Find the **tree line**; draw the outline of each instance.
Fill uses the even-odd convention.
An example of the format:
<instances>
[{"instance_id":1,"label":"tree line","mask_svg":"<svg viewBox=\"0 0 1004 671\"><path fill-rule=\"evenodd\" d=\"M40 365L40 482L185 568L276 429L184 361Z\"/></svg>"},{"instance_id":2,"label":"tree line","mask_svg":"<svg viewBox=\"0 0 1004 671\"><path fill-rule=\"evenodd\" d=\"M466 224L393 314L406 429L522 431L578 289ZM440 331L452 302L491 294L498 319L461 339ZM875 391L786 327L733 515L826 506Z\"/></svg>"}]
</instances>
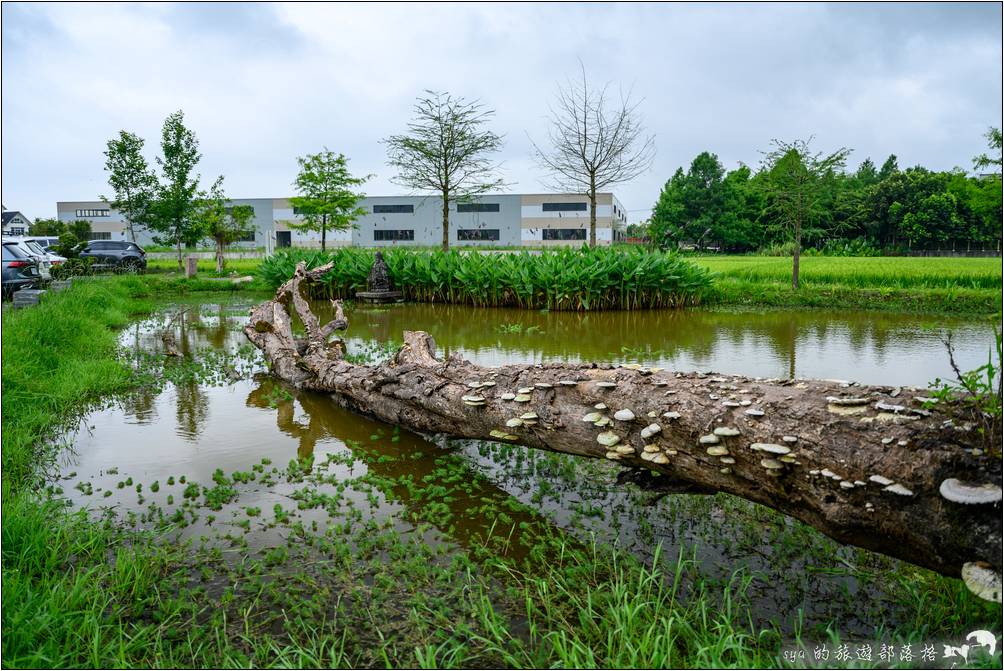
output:
<instances>
[{"instance_id":1,"label":"tree line","mask_svg":"<svg viewBox=\"0 0 1004 671\"><path fill-rule=\"evenodd\" d=\"M935 171L919 166L901 169L894 154L878 166L868 157L853 170L845 169L850 150L842 148L826 155L812 151L810 141L774 142L756 171L743 163L733 170L726 170L716 155L706 151L694 158L688 169L679 168L663 186L647 225L633 227L629 234L644 236L665 249L685 245L740 253L782 246L829 248L848 246L862 252L902 253L908 250L994 247L1000 244L1002 223L1001 154L1001 130L992 127L986 134L990 153L973 158L974 174L963 170Z\"/></svg>"}]
</instances>

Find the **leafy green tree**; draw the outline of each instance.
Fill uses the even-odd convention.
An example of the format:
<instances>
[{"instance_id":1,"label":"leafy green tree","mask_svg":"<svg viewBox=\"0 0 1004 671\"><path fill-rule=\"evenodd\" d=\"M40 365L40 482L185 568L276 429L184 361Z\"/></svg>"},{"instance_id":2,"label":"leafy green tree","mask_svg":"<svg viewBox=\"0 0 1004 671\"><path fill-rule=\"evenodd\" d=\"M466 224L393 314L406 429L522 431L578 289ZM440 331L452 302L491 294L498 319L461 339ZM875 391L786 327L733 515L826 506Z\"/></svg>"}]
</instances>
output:
<instances>
[{"instance_id":1,"label":"leafy green tree","mask_svg":"<svg viewBox=\"0 0 1004 671\"><path fill-rule=\"evenodd\" d=\"M92 223L88 220L73 220L66 225L66 230L75 236L78 240L83 241L89 240L92 229Z\"/></svg>"},{"instance_id":2,"label":"leafy green tree","mask_svg":"<svg viewBox=\"0 0 1004 671\"><path fill-rule=\"evenodd\" d=\"M819 177L808 217L801 222L801 246L867 249L934 248L970 249L974 246L1000 245L1002 225L1001 179L998 173L969 176L959 169L939 173L918 166L901 171L893 154L879 168L868 158L853 173L836 164ZM702 243L717 241L723 249L735 251L769 247L790 239L794 230L790 221L785 219L770 186L777 177L767 160L755 174L746 165L725 173L713 153L704 152L696 157L686 172L682 167L666 182L653 209L649 233L652 243L667 247L683 241Z\"/></svg>"},{"instance_id":3,"label":"leafy green tree","mask_svg":"<svg viewBox=\"0 0 1004 671\"><path fill-rule=\"evenodd\" d=\"M863 186L874 184L880 181L879 172L875 165L870 158L865 158L860 165L855 175L858 183Z\"/></svg>"},{"instance_id":4,"label":"leafy green tree","mask_svg":"<svg viewBox=\"0 0 1004 671\"><path fill-rule=\"evenodd\" d=\"M985 153L973 158L974 168L978 171L989 169L996 169L997 176L1001 176L1002 162L1002 132L1000 128L990 127L984 136L988 142L988 146L992 153L989 155ZM996 152L995 156L992 152Z\"/></svg>"},{"instance_id":5,"label":"leafy green tree","mask_svg":"<svg viewBox=\"0 0 1004 671\"><path fill-rule=\"evenodd\" d=\"M107 144L105 169L109 174L109 183L114 193L112 200L102 195L101 199L120 212L125 219L130 240L136 241L136 228L146 226L150 218L152 205L157 189L157 179L150 169L142 153L144 140L136 135L123 130L117 139L109 140Z\"/></svg>"},{"instance_id":6,"label":"leafy green tree","mask_svg":"<svg viewBox=\"0 0 1004 671\"><path fill-rule=\"evenodd\" d=\"M503 137L486 128L495 111L486 108L476 101L472 102L440 92L426 91L427 95L419 98L414 107L415 116L408 126L407 134L393 135L386 139L389 165L397 168L398 174L392 181L403 186L420 191L433 191L442 198L442 249L449 249L449 200L466 200L502 187L504 183L496 174L498 167L491 157L503 147Z\"/></svg>"},{"instance_id":7,"label":"leafy green tree","mask_svg":"<svg viewBox=\"0 0 1004 671\"><path fill-rule=\"evenodd\" d=\"M760 237L757 222L760 210L759 199L750 187L751 171L745 165L727 174L716 155L709 152L702 152L692 162L686 174L680 168L664 187L653 210L652 225L653 240L663 247L686 240L700 246L715 241L728 249L744 249L757 245Z\"/></svg>"},{"instance_id":8,"label":"leafy green tree","mask_svg":"<svg viewBox=\"0 0 1004 671\"><path fill-rule=\"evenodd\" d=\"M28 227L28 234L34 236L58 236L67 230L66 223L57 219L51 218L38 218Z\"/></svg>"},{"instance_id":9,"label":"leafy green tree","mask_svg":"<svg viewBox=\"0 0 1004 671\"><path fill-rule=\"evenodd\" d=\"M162 155L155 159L161 168L163 180L157 190L148 227L158 234L153 237L157 243L176 246L179 272L183 269L182 258L182 244L196 244L207 234L201 222L193 217L200 176L193 173L201 157L198 148L198 141L193 132L184 125L184 113L179 111L168 116L163 125L161 147Z\"/></svg>"},{"instance_id":10,"label":"leafy green tree","mask_svg":"<svg viewBox=\"0 0 1004 671\"><path fill-rule=\"evenodd\" d=\"M625 235L630 238L636 238L641 239L648 238L650 222L647 221L626 225Z\"/></svg>"},{"instance_id":11,"label":"leafy green tree","mask_svg":"<svg viewBox=\"0 0 1004 671\"><path fill-rule=\"evenodd\" d=\"M290 227L300 230L319 231L321 235L321 249L326 250L326 234L328 230L343 230L351 227L354 220L367 212L356 205L365 195L352 189L368 181L369 176L354 178L348 171L346 158L341 154L335 154L326 148L321 152L298 158L299 170L294 185L300 195L290 199L296 213L302 216L302 220L289 222Z\"/></svg>"},{"instance_id":12,"label":"leafy green tree","mask_svg":"<svg viewBox=\"0 0 1004 671\"><path fill-rule=\"evenodd\" d=\"M808 141L797 140L790 142L778 140L773 141L774 148L765 153L764 166L767 176L765 183L769 200L768 208L784 228L789 231L794 244L792 274L792 288L799 289L799 264L803 230L826 214L820 206L828 187L836 172L844 167L850 149L841 148L829 154L811 151L811 137Z\"/></svg>"},{"instance_id":13,"label":"leafy green tree","mask_svg":"<svg viewBox=\"0 0 1004 671\"><path fill-rule=\"evenodd\" d=\"M879 181L884 180L899 172L897 157L892 153L886 160L879 171L878 177Z\"/></svg>"},{"instance_id":14,"label":"leafy green tree","mask_svg":"<svg viewBox=\"0 0 1004 671\"><path fill-rule=\"evenodd\" d=\"M686 176L682 168L678 168L671 178L666 182L654 207L650 223L650 234L652 243L662 248L667 248L678 243L684 239L686 223L688 219L684 202L684 197Z\"/></svg>"},{"instance_id":15,"label":"leafy green tree","mask_svg":"<svg viewBox=\"0 0 1004 671\"><path fill-rule=\"evenodd\" d=\"M216 272L222 273L225 263L225 253L227 246L256 231L253 223L254 211L253 206L243 205L229 205L223 190L223 177L219 177L211 186L208 191L200 194L196 202L193 218L199 222L199 226L215 242Z\"/></svg>"},{"instance_id":16,"label":"leafy green tree","mask_svg":"<svg viewBox=\"0 0 1004 671\"><path fill-rule=\"evenodd\" d=\"M725 195L725 205L718 227L718 237L725 249L740 250L755 249L767 239L767 233L761 220L761 214L764 209L765 199L756 182L757 178L748 166L742 165L726 175L723 184Z\"/></svg>"}]
</instances>

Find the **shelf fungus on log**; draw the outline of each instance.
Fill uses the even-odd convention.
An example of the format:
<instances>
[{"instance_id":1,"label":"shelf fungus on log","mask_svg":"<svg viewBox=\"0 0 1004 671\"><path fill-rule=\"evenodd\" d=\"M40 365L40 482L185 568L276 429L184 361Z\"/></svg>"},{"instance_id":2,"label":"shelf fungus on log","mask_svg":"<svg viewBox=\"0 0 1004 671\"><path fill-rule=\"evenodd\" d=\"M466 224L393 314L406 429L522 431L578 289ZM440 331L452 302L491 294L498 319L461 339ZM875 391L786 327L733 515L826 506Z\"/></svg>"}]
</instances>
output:
<instances>
[{"instance_id":1,"label":"shelf fungus on log","mask_svg":"<svg viewBox=\"0 0 1004 671\"><path fill-rule=\"evenodd\" d=\"M470 439L493 439L504 433L508 442L593 458L610 458L627 467L651 469L702 491L722 491L765 505L810 525L838 541L890 555L949 576L967 576L979 595L999 600L1002 556L1001 457L982 450L978 430L949 420L942 403L927 414L898 411L923 403L917 389L856 385L850 390L836 381L778 380L637 369L598 364L548 364L482 367L458 357L438 358L433 337L423 332L405 332L401 349L388 361L370 366L346 361L343 341L328 342L335 331L349 328L340 303L334 302L336 319L321 326L305 298L304 287L324 276L330 265L307 271L301 263L272 299L252 309L245 335L263 352L274 376L300 389L328 394L340 406L416 432ZM608 406L674 414L665 425L619 421L616 434L589 421ZM725 406L711 399L721 380L741 387L757 403L755 408ZM726 427L727 455L709 455L716 427ZM468 382L490 378L496 385L478 388L475 400ZM293 313L304 323L305 337L293 336ZM722 468L721 456L729 456L728 468Z\"/></svg>"}]
</instances>

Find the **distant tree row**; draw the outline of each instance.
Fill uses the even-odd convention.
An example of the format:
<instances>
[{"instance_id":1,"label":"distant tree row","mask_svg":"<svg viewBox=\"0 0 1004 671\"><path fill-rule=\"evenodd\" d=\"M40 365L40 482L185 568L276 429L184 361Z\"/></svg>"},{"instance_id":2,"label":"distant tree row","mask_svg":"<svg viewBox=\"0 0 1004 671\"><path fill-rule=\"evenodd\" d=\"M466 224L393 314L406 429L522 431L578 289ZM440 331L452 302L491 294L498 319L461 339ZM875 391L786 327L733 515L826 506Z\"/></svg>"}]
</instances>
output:
<instances>
[{"instance_id":1,"label":"distant tree row","mask_svg":"<svg viewBox=\"0 0 1004 671\"><path fill-rule=\"evenodd\" d=\"M896 156L889 156L880 167L867 158L853 171L844 170L850 150L842 149L827 155L813 153L808 142L775 142L756 171L744 164L728 172L714 153L702 152L691 163L689 169L679 168L662 188L647 229L632 230L664 248L687 244L742 252L793 242L798 247L856 242L879 250L936 249L994 246L1001 239L1001 131L992 127L986 136L991 153L974 158L975 176L960 169L936 172L920 166L900 170Z\"/></svg>"}]
</instances>

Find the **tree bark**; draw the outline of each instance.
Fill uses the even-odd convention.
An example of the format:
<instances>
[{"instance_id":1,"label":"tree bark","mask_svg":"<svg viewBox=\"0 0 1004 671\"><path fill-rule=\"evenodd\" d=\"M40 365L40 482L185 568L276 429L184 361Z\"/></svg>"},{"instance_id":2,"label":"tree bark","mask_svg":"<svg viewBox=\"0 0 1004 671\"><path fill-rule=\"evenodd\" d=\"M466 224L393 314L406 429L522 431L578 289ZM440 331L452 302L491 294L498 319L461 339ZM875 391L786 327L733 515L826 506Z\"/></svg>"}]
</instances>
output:
<instances>
[{"instance_id":1,"label":"tree bark","mask_svg":"<svg viewBox=\"0 0 1004 671\"><path fill-rule=\"evenodd\" d=\"M449 251L449 191L444 189L442 193L442 251Z\"/></svg>"},{"instance_id":2,"label":"tree bark","mask_svg":"<svg viewBox=\"0 0 1004 671\"><path fill-rule=\"evenodd\" d=\"M596 228L596 195L595 176L591 174L589 195L590 201L590 224L589 247L596 247L597 243Z\"/></svg>"},{"instance_id":3,"label":"tree bark","mask_svg":"<svg viewBox=\"0 0 1004 671\"><path fill-rule=\"evenodd\" d=\"M981 452L978 432L938 409L926 409L919 390L826 381L778 380L590 364L549 364L482 367L453 356L438 360L433 339L424 332L404 332L404 347L390 360L378 365L356 365L345 360L342 340L327 342L332 334L349 326L338 302L335 320L322 326L310 309L301 287L320 278L331 265L306 272L301 262L292 279L278 289L274 298L253 309L244 333L264 353L275 376L299 388L328 394L340 406L418 432L459 438L496 440L589 457L614 459L629 467L649 469L697 489L730 493L790 515L839 541L889 555L950 576L958 576L964 562L985 561L1001 572L1001 503L966 505L943 499L938 488L947 477L1001 487L1001 455ZM294 338L291 327L294 312L303 323L307 337ZM610 420L600 428L583 418L592 413ZM617 443L605 447L597 438L607 433L617 437ZM615 419L616 410L631 409L634 419Z\"/></svg>"}]
</instances>

